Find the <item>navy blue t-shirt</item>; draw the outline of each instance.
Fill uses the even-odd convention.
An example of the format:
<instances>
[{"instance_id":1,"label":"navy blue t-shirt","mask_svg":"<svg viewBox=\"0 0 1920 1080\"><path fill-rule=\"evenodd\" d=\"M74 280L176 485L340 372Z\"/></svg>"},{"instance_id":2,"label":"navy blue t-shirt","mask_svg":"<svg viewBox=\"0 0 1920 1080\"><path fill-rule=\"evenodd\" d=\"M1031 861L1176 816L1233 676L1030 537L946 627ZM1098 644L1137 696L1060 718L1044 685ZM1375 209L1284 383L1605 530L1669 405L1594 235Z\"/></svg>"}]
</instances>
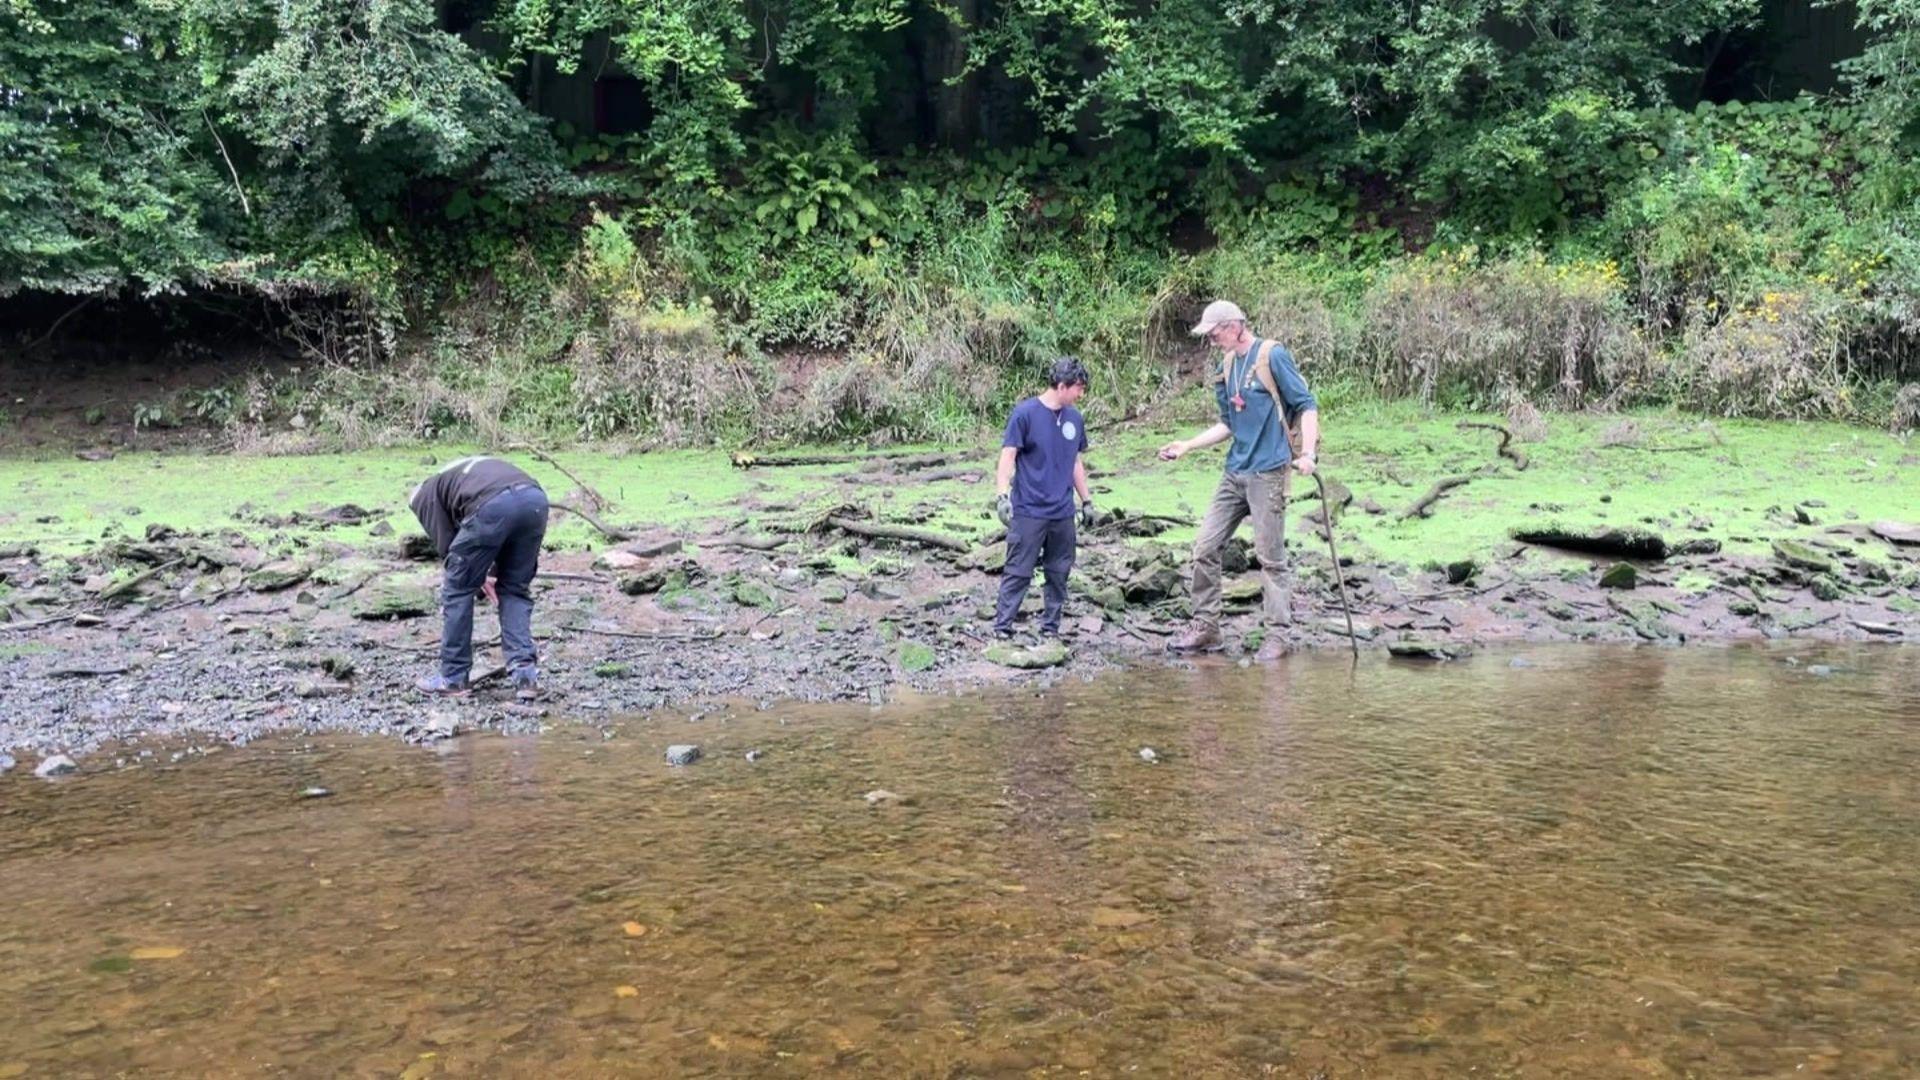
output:
<instances>
[{"instance_id":1,"label":"navy blue t-shirt","mask_svg":"<svg viewBox=\"0 0 1920 1080\"><path fill-rule=\"evenodd\" d=\"M1011 411L1002 446L1016 448L1016 469L1011 489L1012 512L1016 515L1052 521L1074 517L1073 478L1075 460L1088 445L1083 416L1070 404L1055 412L1035 397L1023 400Z\"/></svg>"}]
</instances>

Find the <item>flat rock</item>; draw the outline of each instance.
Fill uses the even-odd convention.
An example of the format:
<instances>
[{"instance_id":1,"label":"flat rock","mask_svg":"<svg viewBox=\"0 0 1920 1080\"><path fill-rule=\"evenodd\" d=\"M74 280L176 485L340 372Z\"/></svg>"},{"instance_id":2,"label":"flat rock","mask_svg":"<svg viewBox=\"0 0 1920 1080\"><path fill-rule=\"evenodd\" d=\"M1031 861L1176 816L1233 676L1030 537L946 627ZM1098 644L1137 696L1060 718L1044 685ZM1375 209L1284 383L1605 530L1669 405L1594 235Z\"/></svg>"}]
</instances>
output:
<instances>
[{"instance_id":1,"label":"flat rock","mask_svg":"<svg viewBox=\"0 0 1920 1080\"><path fill-rule=\"evenodd\" d=\"M1920 545L1920 525L1893 521L1878 521L1869 526L1874 534L1892 543L1906 545Z\"/></svg>"},{"instance_id":2,"label":"flat rock","mask_svg":"<svg viewBox=\"0 0 1920 1080\"><path fill-rule=\"evenodd\" d=\"M387 620L417 617L433 613L437 608L432 589L423 584L390 581L367 586L353 597L351 613L355 618L366 620Z\"/></svg>"},{"instance_id":3,"label":"flat rock","mask_svg":"<svg viewBox=\"0 0 1920 1080\"><path fill-rule=\"evenodd\" d=\"M645 557L620 549L612 549L601 553L596 557L592 565L596 569L616 571L628 570L643 566L647 561Z\"/></svg>"},{"instance_id":4,"label":"flat rock","mask_svg":"<svg viewBox=\"0 0 1920 1080\"><path fill-rule=\"evenodd\" d=\"M698 745L690 744L677 744L667 747L665 755L666 760L670 765L679 766L689 765L700 759L702 751Z\"/></svg>"},{"instance_id":5,"label":"flat rock","mask_svg":"<svg viewBox=\"0 0 1920 1080\"><path fill-rule=\"evenodd\" d=\"M1022 647L1004 643L996 643L985 650L985 658L994 663L1011 668L1032 670L1052 667L1064 664L1071 654L1065 645L1056 641L1048 641L1032 646Z\"/></svg>"},{"instance_id":6,"label":"flat rock","mask_svg":"<svg viewBox=\"0 0 1920 1080\"><path fill-rule=\"evenodd\" d=\"M281 560L261 566L246 575L243 582L248 589L258 592L269 592L287 589L304 581L313 573L313 567L302 560Z\"/></svg>"},{"instance_id":7,"label":"flat rock","mask_svg":"<svg viewBox=\"0 0 1920 1080\"><path fill-rule=\"evenodd\" d=\"M65 775L75 772L79 766L69 757L62 754L54 754L43 759L36 767L34 771L36 777L45 778Z\"/></svg>"},{"instance_id":8,"label":"flat rock","mask_svg":"<svg viewBox=\"0 0 1920 1080\"><path fill-rule=\"evenodd\" d=\"M1470 654L1471 650L1467 646L1430 639L1417 638L1388 642L1388 651L1394 657L1438 661L1448 661L1462 658Z\"/></svg>"},{"instance_id":9,"label":"flat rock","mask_svg":"<svg viewBox=\"0 0 1920 1080\"><path fill-rule=\"evenodd\" d=\"M1787 566L1824 573L1833 573L1835 568L1832 559L1807 544L1794 540L1781 538L1773 540L1771 546L1775 559Z\"/></svg>"}]
</instances>

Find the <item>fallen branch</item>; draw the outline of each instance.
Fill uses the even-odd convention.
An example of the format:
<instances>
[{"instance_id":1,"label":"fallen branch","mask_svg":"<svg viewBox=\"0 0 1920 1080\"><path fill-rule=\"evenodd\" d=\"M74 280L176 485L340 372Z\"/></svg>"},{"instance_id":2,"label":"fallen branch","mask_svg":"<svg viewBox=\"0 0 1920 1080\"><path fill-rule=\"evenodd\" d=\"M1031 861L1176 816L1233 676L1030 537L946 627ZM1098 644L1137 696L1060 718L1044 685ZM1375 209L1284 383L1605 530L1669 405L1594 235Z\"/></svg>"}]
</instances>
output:
<instances>
[{"instance_id":1,"label":"fallen branch","mask_svg":"<svg viewBox=\"0 0 1920 1080\"><path fill-rule=\"evenodd\" d=\"M158 574L183 562L184 558L175 558L152 567L122 582L107 588L97 595L96 600L103 602L110 601L127 594Z\"/></svg>"},{"instance_id":2,"label":"fallen branch","mask_svg":"<svg viewBox=\"0 0 1920 1080\"><path fill-rule=\"evenodd\" d=\"M612 579L599 575L591 574L551 571L540 571L537 576L542 579L585 582L596 584L610 584Z\"/></svg>"},{"instance_id":3,"label":"fallen branch","mask_svg":"<svg viewBox=\"0 0 1920 1080\"><path fill-rule=\"evenodd\" d=\"M1415 517L1425 517L1429 515L1430 508L1448 491L1466 484L1470 481L1471 476L1456 476L1441 479L1424 495L1399 515L1399 521Z\"/></svg>"},{"instance_id":4,"label":"fallen branch","mask_svg":"<svg viewBox=\"0 0 1920 1080\"><path fill-rule=\"evenodd\" d=\"M1661 447L1645 447L1630 443L1601 443L1601 449L1629 449L1647 453L1686 452L1701 451L1714 449L1716 444L1706 443Z\"/></svg>"},{"instance_id":5,"label":"fallen branch","mask_svg":"<svg viewBox=\"0 0 1920 1080\"><path fill-rule=\"evenodd\" d=\"M595 489L540 448L524 442L509 443L509 449L525 451L561 473L575 484L594 511L603 512L609 508L609 502Z\"/></svg>"},{"instance_id":6,"label":"fallen branch","mask_svg":"<svg viewBox=\"0 0 1920 1080\"><path fill-rule=\"evenodd\" d=\"M622 542L633 539L635 535L631 530L621 529L608 526L597 518L594 513L584 508L562 501L557 501L550 504L552 509L564 510L581 518L606 537L617 542Z\"/></svg>"},{"instance_id":7,"label":"fallen branch","mask_svg":"<svg viewBox=\"0 0 1920 1080\"><path fill-rule=\"evenodd\" d=\"M695 634L670 631L625 631L581 626L556 628L564 632L575 632L630 639L652 640L703 641L715 640L724 636L723 632L714 631L703 634Z\"/></svg>"},{"instance_id":8,"label":"fallen branch","mask_svg":"<svg viewBox=\"0 0 1920 1080\"><path fill-rule=\"evenodd\" d=\"M1517 470L1525 471L1529 463L1525 454L1511 445L1513 438L1512 434L1506 427L1495 424L1479 422L1461 422L1456 427L1461 430L1478 429L1496 431L1502 438L1497 449L1497 454L1514 462Z\"/></svg>"},{"instance_id":9,"label":"fallen branch","mask_svg":"<svg viewBox=\"0 0 1920 1080\"><path fill-rule=\"evenodd\" d=\"M758 455L742 451L732 455L731 463L738 468L794 467L866 463L871 464L884 464L896 471L930 468L952 461L954 454L905 453L885 454L804 454Z\"/></svg>"},{"instance_id":10,"label":"fallen branch","mask_svg":"<svg viewBox=\"0 0 1920 1080\"><path fill-rule=\"evenodd\" d=\"M787 537L749 536L727 536L704 542L704 546L717 547L727 547L755 551L772 551L783 547L788 541Z\"/></svg>"},{"instance_id":11,"label":"fallen branch","mask_svg":"<svg viewBox=\"0 0 1920 1080\"><path fill-rule=\"evenodd\" d=\"M76 611L72 611L26 622L6 623L0 623L0 632L28 630L72 620L84 612Z\"/></svg>"},{"instance_id":12,"label":"fallen branch","mask_svg":"<svg viewBox=\"0 0 1920 1080\"><path fill-rule=\"evenodd\" d=\"M871 539L886 539L914 543L961 553L969 552L973 548L969 542L955 537L927 530L858 521L839 515L830 515L825 522L829 526L854 535Z\"/></svg>"}]
</instances>

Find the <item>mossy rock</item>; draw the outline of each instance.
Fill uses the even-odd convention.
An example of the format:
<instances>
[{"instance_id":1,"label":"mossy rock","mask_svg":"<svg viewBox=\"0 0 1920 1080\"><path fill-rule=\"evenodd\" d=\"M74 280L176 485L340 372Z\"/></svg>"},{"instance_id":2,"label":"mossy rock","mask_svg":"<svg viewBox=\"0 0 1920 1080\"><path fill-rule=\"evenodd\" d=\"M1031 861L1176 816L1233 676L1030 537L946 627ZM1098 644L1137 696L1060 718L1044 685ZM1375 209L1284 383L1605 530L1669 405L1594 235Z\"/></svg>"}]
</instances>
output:
<instances>
[{"instance_id":1,"label":"mossy rock","mask_svg":"<svg viewBox=\"0 0 1920 1080\"><path fill-rule=\"evenodd\" d=\"M617 582L618 591L630 596L650 595L659 592L667 586L670 575L666 569L656 567L621 575Z\"/></svg>"},{"instance_id":2,"label":"mossy rock","mask_svg":"<svg viewBox=\"0 0 1920 1080\"><path fill-rule=\"evenodd\" d=\"M1834 573L1835 567L1832 559L1811 546L1791 539L1774 539L1771 546L1775 559L1787 566L1827 574Z\"/></svg>"},{"instance_id":3,"label":"mossy rock","mask_svg":"<svg viewBox=\"0 0 1920 1080\"><path fill-rule=\"evenodd\" d=\"M1616 563L1603 572L1599 580L1599 587L1613 589L1632 589L1637 586L1638 572L1632 563Z\"/></svg>"},{"instance_id":4,"label":"mossy rock","mask_svg":"<svg viewBox=\"0 0 1920 1080\"><path fill-rule=\"evenodd\" d=\"M1589 528L1570 527L1559 523L1550 522L1516 527L1510 530L1510 537L1524 543L1614 557L1661 560L1671 552L1664 537L1647 530L1633 527L1598 526Z\"/></svg>"},{"instance_id":5,"label":"mossy rock","mask_svg":"<svg viewBox=\"0 0 1920 1080\"><path fill-rule=\"evenodd\" d=\"M767 609L774 607L774 598L767 588L750 581L742 581L733 586L732 597L735 602L743 606Z\"/></svg>"},{"instance_id":6,"label":"mossy rock","mask_svg":"<svg viewBox=\"0 0 1920 1080\"><path fill-rule=\"evenodd\" d=\"M367 620L390 620L425 616L437 610L433 589L429 585L403 581L388 581L369 585L354 596L351 613L356 618Z\"/></svg>"},{"instance_id":7,"label":"mossy rock","mask_svg":"<svg viewBox=\"0 0 1920 1080\"><path fill-rule=\"evenodd\" d=\"M929 646L916 642L908 641L902 643L899 651L898 662L902 671L913 673L923 672L933 667L937 659L936 651Z\"/></svg>"},{"instance_id":8,"label":"mossy rock","mask_svg":"<svg viewBox=\"0 0 1920 1080\"><path fill-rule=\"evenodd\" d=\"M1017 669L1032 670L1057 666L1065 663L1071 654L1065 645L1057 641L1047 641L1034 646L1022 647L1006 643L997 643L988 647L984 654L986 659L1000 665Z\"/></svg>"},{"instance_id":9,"label":"mossy rock","mask_svg":"<svg viewBox=\"0 0 1920 1080\"><path fill-rule=\"evenodd\" d=\"M1814 577L1809 584L1810 590L1817 599L1829 602L1840 600L1845 593L1844 587L1832 575L1822 574Z\"/></svg>"},{"instance_id":10,"label":"mossy rock","mask_svg":"<svg viewBox=\"0 0 1920 1080\"><path fill-rule=\"evenodd\" d=\"M1249 607L1260 602L1263 589L1262 582L1257 578L1244 577L1227 581L1221 589L1223 603L1229 606L1240 607Z\"/></svg>"},{"instance_id":11,"label":"mossy rock","mask_svg":"<svg viewBox=\"0 0 1920 1080\"><path fill-rule=\"evenodd\" d=\"M289 588L308 579L313 572L313 565L301 560L280 560L265 565L247 574L243 580L247 588L256 592L273 592Z\"/></svg>"},{"instance_id":12,"label":"mossy rock","mask_svg":"<svg viewBox=\"0 0 1920 1080\"><path fill-rule=\"evenodd\" d=\"M1425 638L1413 638L1388 642L1388 650L1392 656L1408 659L1436 661L1448 661L1462 658L1470 654L1470 648L1464 645Z\"/></svg>"},{"instance_id":13,"label":"mossy rock","mask_svg":"<svg viewBox=\"0 0 1920 1080\"><path fill-rule=\"evenodd\" d=\"M1478 563L1472 559L1464 559L1445 564L1444 570L1447 583L1451 585L1457 585L1466 584L1474 578L1480 568Z\"/></svg>"}]
</instances>

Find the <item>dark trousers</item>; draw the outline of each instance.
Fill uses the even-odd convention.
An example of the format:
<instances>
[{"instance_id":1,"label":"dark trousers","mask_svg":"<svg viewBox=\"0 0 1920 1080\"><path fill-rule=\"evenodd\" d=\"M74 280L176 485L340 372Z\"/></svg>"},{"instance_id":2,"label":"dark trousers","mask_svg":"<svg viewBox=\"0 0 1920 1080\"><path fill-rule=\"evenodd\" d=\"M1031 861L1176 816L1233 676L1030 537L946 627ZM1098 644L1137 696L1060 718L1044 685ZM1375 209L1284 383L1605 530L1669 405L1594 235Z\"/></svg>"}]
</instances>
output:
<instances>
[{"instance_id":1,"label":"dark trousers","mask_svg":"<svg viewBox=\"0 0 1920 1080\"><path fill-rule=\"evenodd\" d=\"M483 503L459 528L445 562L442 587L443 627L440 657L442 675L451 681L465 681L472 667L472 631L476 595L490 571L496 570L502 645L510 672L532 674L538 663L531 632L532 599L529 588L538 568L538 559L548 520L548 501L543 489L530 485L500 492Z\"/></svg>"},{"instance_id":2,"label":"dark trousers","mask_svg":"<svg viewBox=\"0 0 1920 1080\"><path fill-rule=\"evenodd\" d=\"M1074 518L1050 520L1015 515L1007 533L1007 555L1001 577L994 626L997 631L1011 630L1014 618L1027 592L1036 564L1044 565L1045 575L1041 626L1044 632L1057 632L1067 591L1068 576L1076 556L1076 534Z\"/></svg>"}]
</instances>

